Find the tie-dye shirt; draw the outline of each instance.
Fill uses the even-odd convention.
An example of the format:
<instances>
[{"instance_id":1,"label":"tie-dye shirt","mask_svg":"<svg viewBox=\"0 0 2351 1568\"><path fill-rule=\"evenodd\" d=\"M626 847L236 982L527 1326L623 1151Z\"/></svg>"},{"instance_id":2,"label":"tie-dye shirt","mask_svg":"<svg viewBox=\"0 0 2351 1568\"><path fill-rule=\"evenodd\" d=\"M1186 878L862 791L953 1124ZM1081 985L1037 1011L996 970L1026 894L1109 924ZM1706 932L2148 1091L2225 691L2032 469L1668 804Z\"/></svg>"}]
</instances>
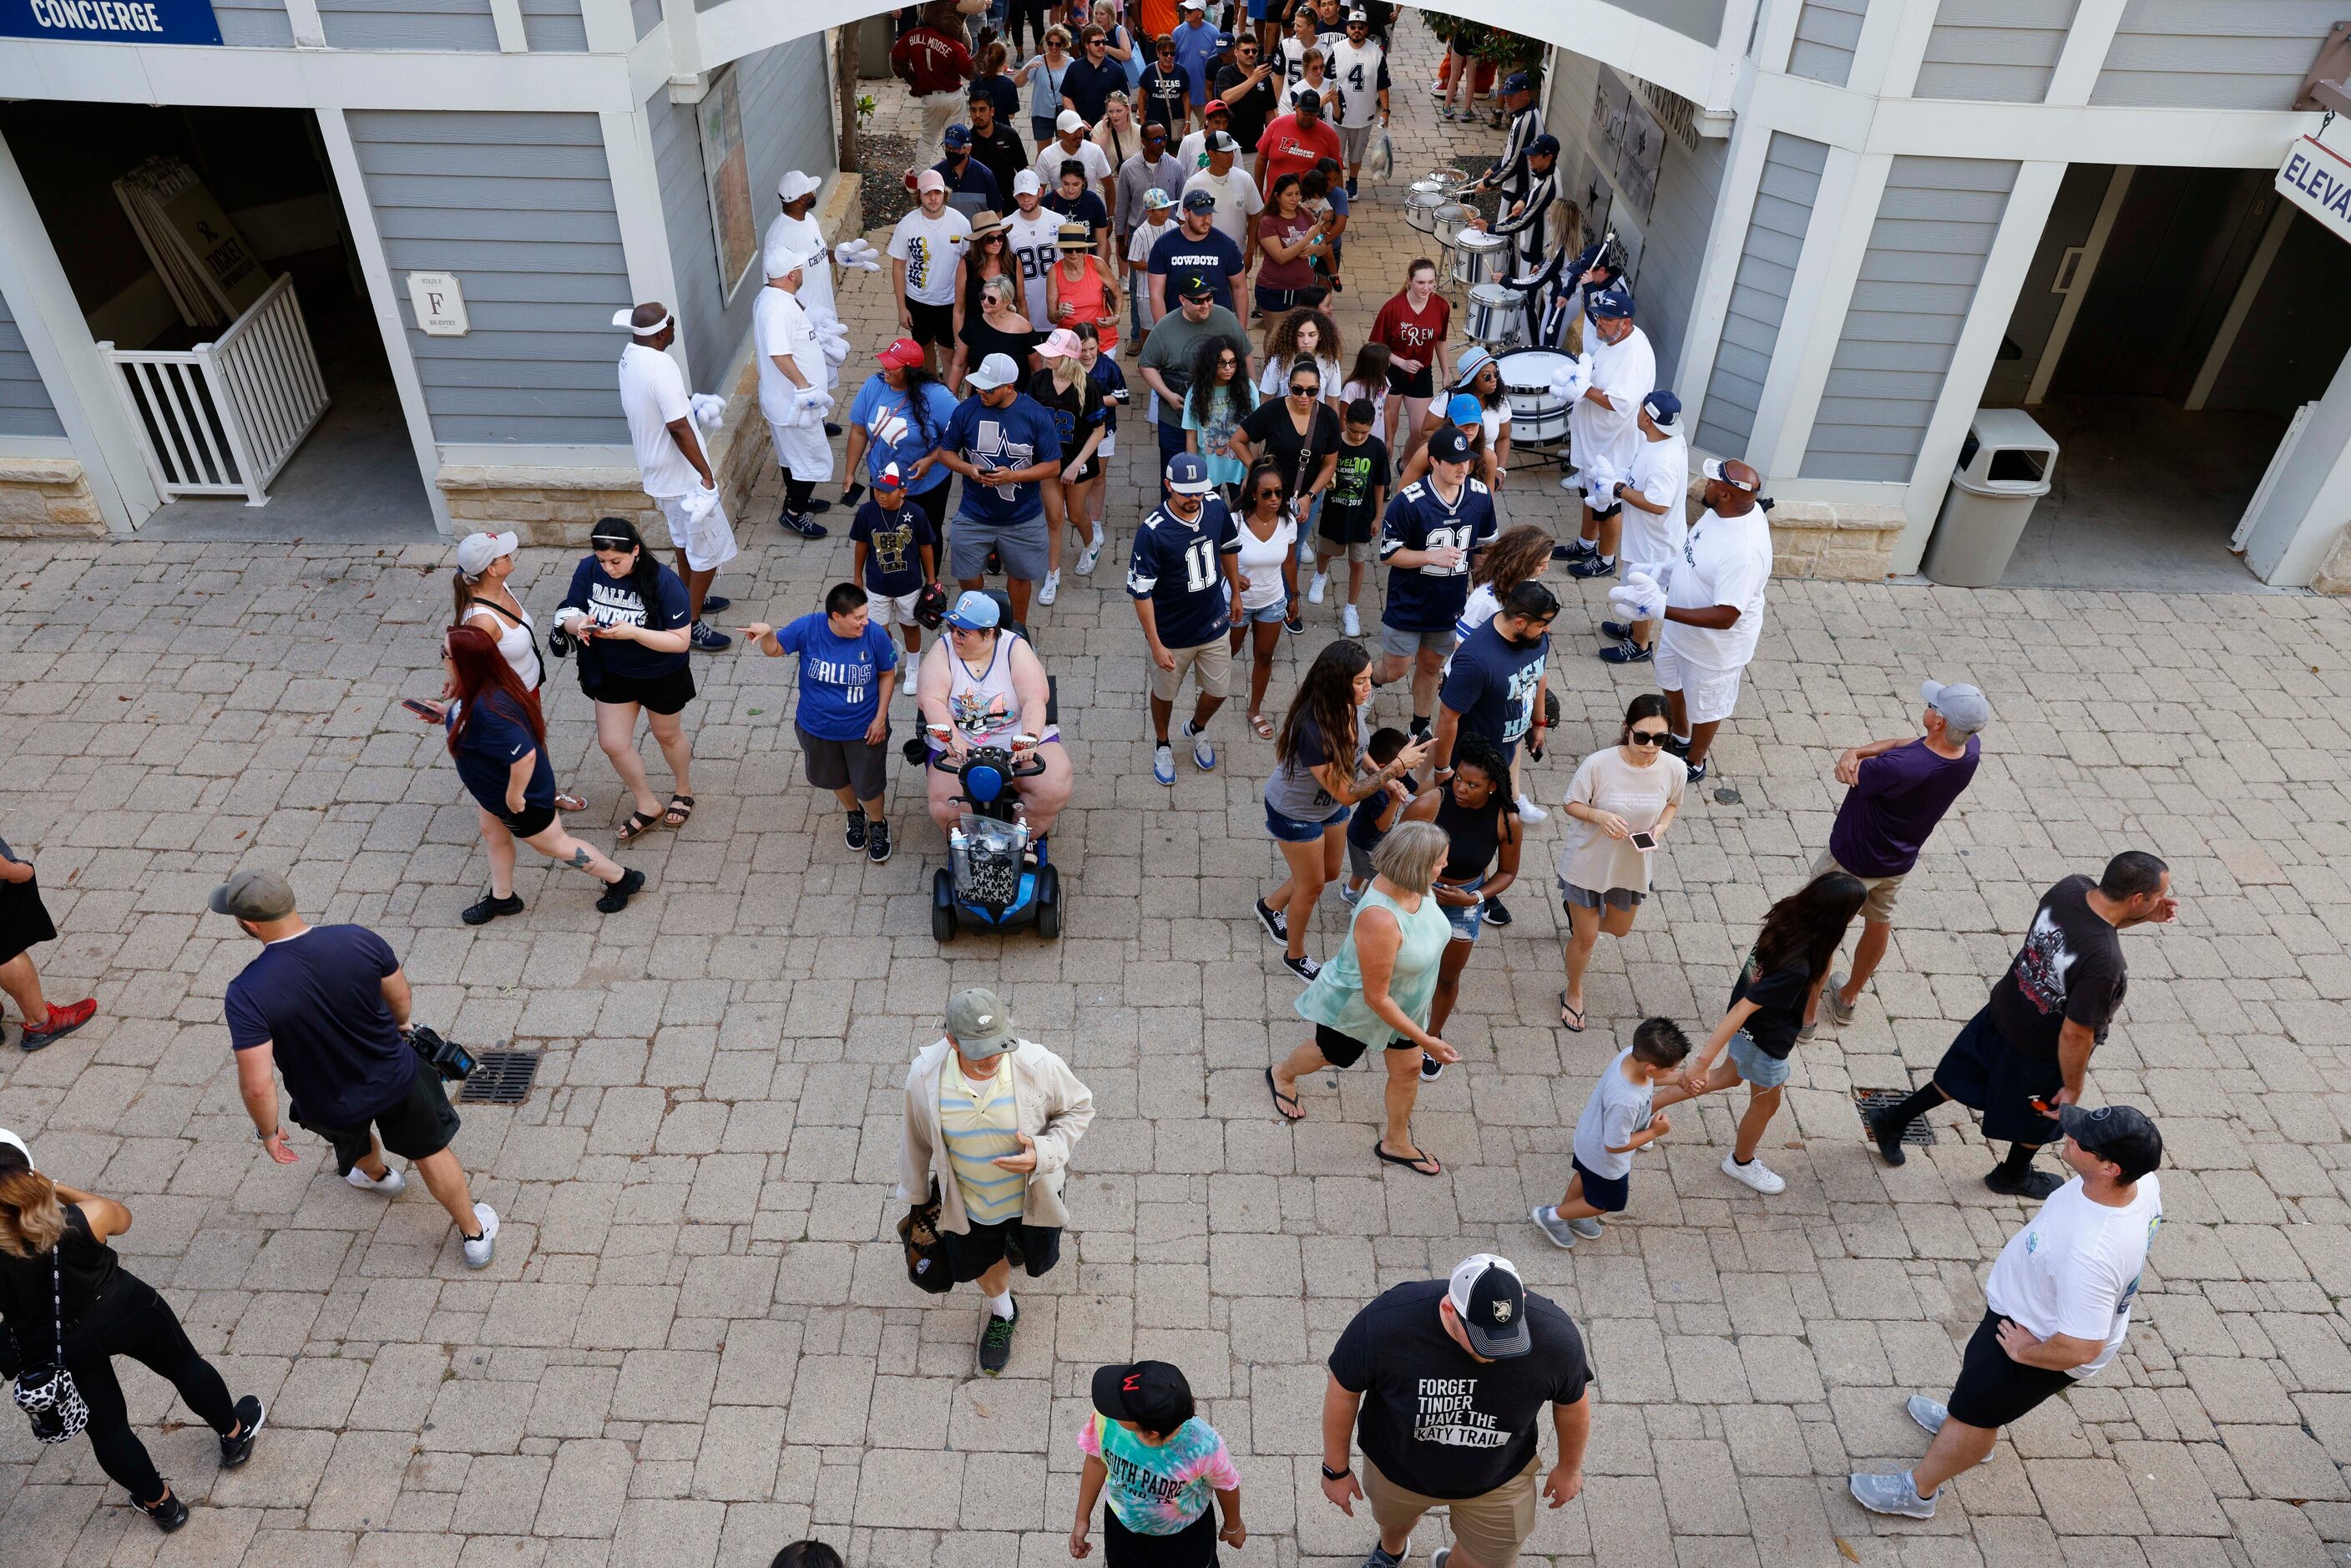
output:
<instances>
[{"instance_id":1,"label":"tie-dye shirt","mask_svg":"<svg viewBox=\"0 0 2351 1568\"><path fill-rule=\"evenodd\" d=\"M1155 1447L1098 1412L1081 1431L1080 1447L1087 1455L1102 1458L1109 1473L1103 1493L1121 1524L1134 1534L1171 1536L1194 1524L1209 1507L1214 1491L1237 1490L1240 1479L1223 1439L1207 1422L1195 1416L1162 1445Z\"/></svg>"}]
</instances>

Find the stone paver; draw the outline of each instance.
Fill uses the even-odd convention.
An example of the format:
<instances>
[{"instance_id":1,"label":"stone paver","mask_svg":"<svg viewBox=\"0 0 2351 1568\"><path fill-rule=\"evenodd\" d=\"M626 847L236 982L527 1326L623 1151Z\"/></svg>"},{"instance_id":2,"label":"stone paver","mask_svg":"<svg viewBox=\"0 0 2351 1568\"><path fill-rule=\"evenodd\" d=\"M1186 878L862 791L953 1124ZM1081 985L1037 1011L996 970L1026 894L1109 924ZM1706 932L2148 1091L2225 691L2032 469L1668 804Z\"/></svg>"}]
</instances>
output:
<instances>
[{"instance_id":1,"label":"stone paver","mask_svg":"<svg viewBox=\"0 0 2351 1568\"><path fill-rule=\"evenodd\" d=\"M1584 1498L1542 1522L1526 1563L2340 1563L2351 1536L2351 1354L2337 1302L2351 1287L2344 1127L2351 1124L2351 898L2325 864L2351 852L2351 620L2330 601L1775 583L1761 653L1711 782L1681 818L1640 926L1596 963L1590 1034L1552 1029L1560 927L1546 894L1558 823L1534 830L1518 926L1479 944L1453 1032L1468 1060L1424 1093L1419 1130L1449 1167L1438 1181L1371 1166L1376 1085L1354 1073L1295 1131L1272 1120L1257 1073L1300 1032L1247 903L1277 875L1257 802L1269 751L1223 720L1224 769L1150 784L1139 643L1112 561L1035 619L1081 770L1078 803L1056 838L1071 899L1066 937L932 943L924 893L942 846L902 776L900 858L867 868L798 779L789 665L731 654L700 664L695 822L627 852L653 885L623 916L600 919L580 884L527 864L528 916L474 932L455 918L484 875L472 813L438 745L394 705L428 689L447 594L443 551L141 543L6 547L0 833L35 860L65 937L40 954L53 996L97 992L99 1020L38 1057L0 1056L0 1120L29 1134L44 1167L130 1203L129 1265L169 1292L201 1347L273 1404L272 1428L248 1470L223 1478L158 1381L124 1364L134 1416L198 1513L163 1552L78 1444L46 1451L0 1420L0 1560L47 1563L754 1564L808 1531L887 1566L1062 1562L1090 1367L1136 1354L1181 1360L1245 1471L1251 1566L1353 1568L1367 1537L1314 1488L1319 1355L1370 1293L1496 1247L1588 1326L1601 1400ZM1867 1153L1847 1092L1910 1082L1977 1006L2045 883L2127 844L2165 854L2187 904L2177 928L2132 936L2129 1010L2095 1062L2095 1093L2149 1104L2165 1122L2167 1216L2129 1347L2104 1376L2020 1425L1929 1526L1868 1519L1843 1494L1843 1472L1917 1452L1901 1396L1945 1386L1980 1307L1980 1276L2022 1210L1983 1191L1981 1140L1941 1113L1935 1148L1888 1172ZM1909 883L1893 953L1854 1026L1803 1047L1771 1155L1790 1190L1764 1203L1716 1172L1735 1106L1706 1104L1643 1164L1626 1219L1562 1257L1522 1219L1562 1183L1572 1122L1616 1037L1651 1010L1708 1026L1766 903L1794 884L1828 830L1835 747L1907 727L1926 674L1980 683L2000 710L1980 779ZM468 1274L421 1190L391 1204L340 1185L315 1139L282 1171L258 1153L236 1100L219 997L251 946L200 904L241 864L287 869L312 917L369 923L404 954L422 1018L477 1047L510 1039L547 1053L526 1106L468 1110L458 1149L507 1222L494 1268ZM1077 1155L1067 1265L1032 1286L1008 1375L973 1380L974 1301L914 1292L890 1238L903 1070L952 986L987 981L1092 1083L1103 1113ZM1549 799L1640 685L1587 657L1599 590L1577 587L1558 631L1566 728L1533 779ZM728 586L743 620L811 608L849 552L779 539L770 487ZM623 813L581 699L559 678L551 745L600 841ZM1423 245L1375 200L1350 237L1349 340ZM1395 92L1405 176L1448 151L1426 111L1427 37L1410 22ZM1131 538L1152 442L1131 411L1109 507L1118 549ZM1274 701L1336 625L1328 605L1278 655ZM881 285L860 277L845 291L861 341L887 336ZM1561 518L1565 498L1531 472L1508 496L1513 516ZM517 585L544 612L571 563L537 552Z\"/></svg>"}]
</instances>

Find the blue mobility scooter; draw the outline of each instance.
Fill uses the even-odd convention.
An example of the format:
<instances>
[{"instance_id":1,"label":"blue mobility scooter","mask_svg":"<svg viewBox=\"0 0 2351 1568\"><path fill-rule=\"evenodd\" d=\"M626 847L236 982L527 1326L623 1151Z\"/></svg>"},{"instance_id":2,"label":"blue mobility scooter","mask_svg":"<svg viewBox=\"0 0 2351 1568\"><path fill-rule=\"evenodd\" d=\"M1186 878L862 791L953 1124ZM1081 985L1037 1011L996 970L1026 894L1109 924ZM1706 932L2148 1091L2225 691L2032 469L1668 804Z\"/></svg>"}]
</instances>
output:
<instances>
[{"instance_id":1,"label":"blue mobility scooter","mask_svg":"<svg viewBox=\"0 0 2351 1568\"><path fill-rule=\"evenodd\" d=\"M949 864L934 871L931 905L934 937L942 943L952 941L966 924L983 931L1002 931L1032 925L1048 940L1061 935L1062 904L1059 870L1050 862L1047 844L1033 840L1023 815L1015 780L1042 773L1045 762L1034 752L1035 737L1023 736L1020 749L992 746L971 748L955 764L943 752L932 765L958 777L966 811L949 836ZM1026 627L1011 620L1009 600L999 591L989 590L1007 630L1032 643ZM1049 675L1047 722L1057 723L1058 693Z\"/></svg>"}]
</instances>

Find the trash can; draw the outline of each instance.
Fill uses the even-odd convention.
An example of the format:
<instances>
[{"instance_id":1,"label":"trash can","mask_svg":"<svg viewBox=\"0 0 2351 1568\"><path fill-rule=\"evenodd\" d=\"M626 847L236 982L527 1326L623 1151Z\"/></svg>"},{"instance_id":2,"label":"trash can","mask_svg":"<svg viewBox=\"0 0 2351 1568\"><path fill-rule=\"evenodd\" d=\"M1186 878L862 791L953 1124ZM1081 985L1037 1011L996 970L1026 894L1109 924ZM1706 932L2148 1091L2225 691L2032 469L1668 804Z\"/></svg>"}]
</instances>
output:
<instances>
[{"instance_id":1,"label":"trash can","mask_svg":"<svg viewBox=\"0 0 2351 1568\"><path fill-rule=\"evenodd\" d=\"M1937 584L1991 588L2000 581L2039 497L2048 493L2058 448L2055 441L2023 411L2009 408L1982 408L1975 415L1920 570Z\"/></svg>"}]
</instances>

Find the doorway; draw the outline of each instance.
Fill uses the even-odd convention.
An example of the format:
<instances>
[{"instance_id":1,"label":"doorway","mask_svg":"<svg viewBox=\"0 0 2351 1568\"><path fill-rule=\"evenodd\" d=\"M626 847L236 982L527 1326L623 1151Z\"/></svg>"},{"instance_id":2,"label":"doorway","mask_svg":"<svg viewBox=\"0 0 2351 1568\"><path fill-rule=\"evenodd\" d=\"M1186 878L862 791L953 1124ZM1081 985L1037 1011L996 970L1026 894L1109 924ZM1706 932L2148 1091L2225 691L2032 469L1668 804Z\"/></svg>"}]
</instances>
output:
<instances>
[{"instance_id":1,"label":"doorway","mask_svg":"<svg viewBox=\"0 0 2351 1568\"><path fill-rule=\"evenodd\" d=\"M324 389L324 413L300 403L277 417L276 468L256 507L242 495L176 496L137 525L141 538L417 540L437 538L427 492L313 115L296 110L163 107L25 99L0 106L0 124L95 342L155 358L152 367L110 366L131 389L151 450L186 476L242 483L246 476L217 438L217 400L199 371L178 361L201 342L227 343L254 296L284 279L293 298L271 300L274 331L298 310ZM160 184L187 192L226 224L202 228L251 265L252 278L222 295L189 265L184 251L150 198Z\"/></svg>"}]
</instances>

